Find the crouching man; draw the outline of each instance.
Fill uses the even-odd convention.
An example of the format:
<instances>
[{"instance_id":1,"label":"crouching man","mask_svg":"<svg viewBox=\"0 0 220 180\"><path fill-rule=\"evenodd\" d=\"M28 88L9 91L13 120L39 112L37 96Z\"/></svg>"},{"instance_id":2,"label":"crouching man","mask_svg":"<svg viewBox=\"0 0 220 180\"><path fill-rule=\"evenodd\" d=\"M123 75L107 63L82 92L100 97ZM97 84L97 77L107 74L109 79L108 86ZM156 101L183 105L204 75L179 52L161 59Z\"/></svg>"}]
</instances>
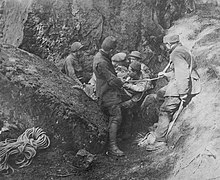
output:
<instances>
[{"instance_id":1,"label":"crouching man","mask_svg":"<svg viewBox=\"0 0 220 180\"><path fill-rule=\"evenodd\" d=\"M146 81L144 80L144 76L145 76L141 70L141 63L137 61L134 61L130 64L129 69L128 78L123 86L131 95L131 99L123 103L122 102L122 106L129 108L131 108L135 106L142 98L147 90L152 89L152 86L150 81Z\"/></svg>"}]
</instances>

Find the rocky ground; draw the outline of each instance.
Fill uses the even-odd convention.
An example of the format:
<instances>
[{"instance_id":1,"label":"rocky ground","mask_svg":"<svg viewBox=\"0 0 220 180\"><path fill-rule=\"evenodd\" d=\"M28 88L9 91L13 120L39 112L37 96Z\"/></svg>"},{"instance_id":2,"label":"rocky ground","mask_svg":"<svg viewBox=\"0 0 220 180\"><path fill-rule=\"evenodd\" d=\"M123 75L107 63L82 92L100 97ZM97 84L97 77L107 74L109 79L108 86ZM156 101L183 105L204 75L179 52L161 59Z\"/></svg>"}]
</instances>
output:
<instances>
[{"instance_id":1,"label":"rocky ground","mask_svg":"<svg viewBox=\"0 0 220 180\"><path fill-rule=\"evenodd\" d=\"M220 163L219 158L220 154L219 125L219 121L220 116L219 111L220 104L219 85L220 85L219 78L220 73L219 62L219 57L220 37L219 33L220 27L220 7L205 5L200 5L194 14L188 15L178 21L168 30L168 34L179 33L183 44L190 48L194 54L198 65L198 69L201 76L202 89L202 93L193 99L191 103L186 107L179 118L170 135L170 139L168 143L168 147L153 153L148 152L143 148L138 147L136 142L137 134L133 134L133 137L129 140L120 142L121 149L125 152L126 156L121 158L112 157L105 154L98 155L89 169L85 170L79 170L72 164L73 156L70 152L66 152L64 156L58 160L55 152L49 152L43 151L38 155L30 166L16 171L14 174L7 177L0 177L0 179L15 180L38 179L88 180L110 179L115 180L151 180L166 179L195 180L199 179L203 180L220 179ZM53 159L56 164L50 163L45 160L48 158ZM47 154L47 158L43 157Z\"/></svg>"}]
</instances>

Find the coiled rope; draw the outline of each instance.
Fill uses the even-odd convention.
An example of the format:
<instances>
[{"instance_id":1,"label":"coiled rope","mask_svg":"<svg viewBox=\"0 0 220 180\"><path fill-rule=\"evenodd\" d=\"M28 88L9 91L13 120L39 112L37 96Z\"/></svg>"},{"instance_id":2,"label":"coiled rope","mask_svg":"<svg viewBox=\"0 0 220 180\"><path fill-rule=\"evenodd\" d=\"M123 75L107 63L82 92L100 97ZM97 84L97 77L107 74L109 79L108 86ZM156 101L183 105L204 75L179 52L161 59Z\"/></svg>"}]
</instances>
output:
<instances>
[{"instance_id":1,"label":"coiled rope","mask_svg":"<svg viewBox=\"0 0 220 180\"><path fill-rule=\"evenodd\" d=\"M15 139L6 140L2 142L0 142L0 173L7 175L14 172L14 168L10 165L11 160L14 158L14 162L17 167L18 165L18 168L26 167L27 166L32 162L33 158L36 154L36 150L39 149L44 149L50 146L50 140L49 138L41 128L37 127L37 128L33 127L28 129L22 134L19 136L17 140Z\"/></svg>"}]
</instances>

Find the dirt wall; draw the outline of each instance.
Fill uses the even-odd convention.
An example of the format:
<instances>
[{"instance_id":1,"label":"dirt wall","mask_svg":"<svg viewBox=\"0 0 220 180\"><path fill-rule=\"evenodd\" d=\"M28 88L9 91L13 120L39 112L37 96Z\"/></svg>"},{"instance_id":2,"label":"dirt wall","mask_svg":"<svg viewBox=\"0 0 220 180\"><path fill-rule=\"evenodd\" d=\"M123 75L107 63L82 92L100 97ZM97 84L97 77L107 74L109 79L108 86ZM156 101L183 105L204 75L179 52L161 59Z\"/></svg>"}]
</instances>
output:
<instances>
[{"instance_id":1,"label":"dirt wall","mask_svg":"<svg viewBox=\"0 0 220 180\"><path fill-rule=\"evenodd\" d=\"M178 157L177 163L169 179L193 180L196 179L219 179L220 175L220 162L218 157L220 156L219 121L220 116L219 109L220 104L219 85L220 85L219 78L219 55L220 57L219 50L219 20L218 7L214 8L206 5L207 6L201 6L196 15L190 17L186 17L176 22L174 26L168 30L168 34L180 34L181 40L185 45L191 49L196 59L198 65L198 69L201 76L202 92L191 100L192 101L185 109L174 127L173 132L171 135L170 143L175 146L175 152L177 153Z\"/></svg>"}]
</instances>

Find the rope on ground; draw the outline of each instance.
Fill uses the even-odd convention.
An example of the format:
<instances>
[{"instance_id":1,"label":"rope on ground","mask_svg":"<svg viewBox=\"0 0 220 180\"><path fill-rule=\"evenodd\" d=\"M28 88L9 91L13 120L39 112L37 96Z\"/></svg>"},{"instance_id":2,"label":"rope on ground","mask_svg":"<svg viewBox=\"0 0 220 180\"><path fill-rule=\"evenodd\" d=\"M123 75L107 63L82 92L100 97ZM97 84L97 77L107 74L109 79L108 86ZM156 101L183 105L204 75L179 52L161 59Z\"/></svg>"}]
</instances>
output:
<instances>
[{"instance_id":1,"label":"rope on ground","mask_svg":"<svg viewBox=\"0 0 220 180\"><path fill-rule=\"evenodd\" d=\"M32 161L34 156L36 155L36 151L39 149L44 149L50 146L50 140L49 138L41 128L37 127L37 128L33 127L28 129L16 139L9 139L11 140L6 139L5 141L0 142L0 173L7 175L12 173L14 172L14 168L12 167L10 161L14 158L15 165L19 168L25 167L29 165Z\"/></svg>"}]
</instances>

